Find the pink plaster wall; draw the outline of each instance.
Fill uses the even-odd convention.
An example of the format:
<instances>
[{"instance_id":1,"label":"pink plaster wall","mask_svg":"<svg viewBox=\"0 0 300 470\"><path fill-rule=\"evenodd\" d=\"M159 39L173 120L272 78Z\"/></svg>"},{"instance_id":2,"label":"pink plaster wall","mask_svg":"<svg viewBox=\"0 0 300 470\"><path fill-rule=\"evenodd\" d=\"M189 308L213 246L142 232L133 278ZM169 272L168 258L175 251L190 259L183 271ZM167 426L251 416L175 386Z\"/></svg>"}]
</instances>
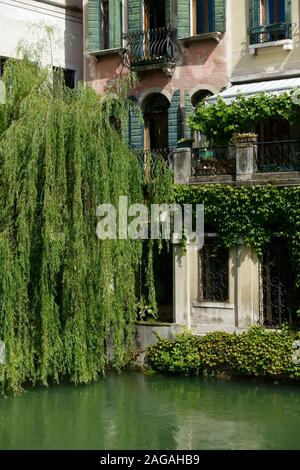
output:
<instances>
[{"instance_id":1,"label":"pink plaster wall","mask_svg":"<svg viewBox=\"0 0 300 470\"><path fill-rule=\"evenodd\" d=\"M214 93L218 92L228 84L227 76L226 55L226 38L223 38L219 44L212 40L199 41L191 43L187 47L182 46L182 64L176 67L173 77L169 77L164 74L162 70L156 70L141 72L140 75L141 80L136 88L132 92L137 98L144 92L150 88L159 88L171 95L178 89L182 90L197 91L197 89L208 89ZM88 55L86 67L87 74L86 81L91 84L96 91L102 94L108 89L113 80L128 72L127 68L123 66L119 55L115 53L113 54L100 57L97 62Z\"/></svg>"}]
</instances>

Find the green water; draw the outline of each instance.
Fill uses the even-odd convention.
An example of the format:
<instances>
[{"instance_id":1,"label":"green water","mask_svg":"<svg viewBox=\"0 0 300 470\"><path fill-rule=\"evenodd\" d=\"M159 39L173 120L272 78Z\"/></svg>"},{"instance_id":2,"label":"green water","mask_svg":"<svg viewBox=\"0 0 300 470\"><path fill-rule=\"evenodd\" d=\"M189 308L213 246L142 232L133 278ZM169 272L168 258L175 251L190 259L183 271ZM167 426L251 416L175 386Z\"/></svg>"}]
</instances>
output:
<instances>
[{"instance_id":1,"label":"green water","mask_svg":"<svg viewBox=\"0 0 300 470\"><path fill-rule=\"evenodd\" d=\"M300 387L257 383L244 381L230 381L204 380L196 378L186 378L154 376L148 377L138 373L127 373L120 376L111 375L94 385L76 387L64 385L47 389L35 389L16 397L0 398L0 449L146 449L172 449L300 449Z\"/></svg>"}]
</instances>

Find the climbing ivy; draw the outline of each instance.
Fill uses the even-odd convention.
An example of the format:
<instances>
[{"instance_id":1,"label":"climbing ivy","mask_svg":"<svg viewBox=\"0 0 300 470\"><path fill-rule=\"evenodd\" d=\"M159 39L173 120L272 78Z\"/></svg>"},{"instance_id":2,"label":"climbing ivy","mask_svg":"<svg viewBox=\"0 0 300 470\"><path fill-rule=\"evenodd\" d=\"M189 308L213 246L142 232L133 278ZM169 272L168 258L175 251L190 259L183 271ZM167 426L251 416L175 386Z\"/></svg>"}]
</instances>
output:
<instances>
[{"instance_id":1,"label":"climbing ivy","mask_svg":"<svg viewBox=\"0 0 300 470\"><path fill-rule=\"evenodd\" d=\"M205 204L205 232L217 233L216 248L220 247L231 248L237 245L239 239L243 239L245 244L254 248L259 256L263 256L263 251L267 247L275 233L279 238L286 240L290 251L293 269L295 273L298 287L300 287L300 186L281 187L273 186L233 187L226 185L213 185L195 186L175 185L175 198L178 203Z\"/></svg>"},{"instance_id":2,"label":"climbing ivy","mask_svg":"<svg viewBox=\"0 0 300 470\"><path fill-rule=\"evenodd\" d=\"M142 241L120 240L99 241L96 236L96 209L102 202L118 205L119 195L127 195L130 203L144 202L144 180L139 160L120 137L127 125L128 107L127 94L132 82L132 77L117 82L109 94L100 97L90 88L79 85L74 91L65 88L62 77L53 81L52 70L25 59L6 63L4 78L7 90L7 103L0 108L0 337L6 348L6 365L0 366L0 383L4 389L20 390L23 383L48 385L67 375L74 383L87 383L97 378L106 369L110 357L115 368L120 369L129 359L132 353L134 325L137 310L136 275L142 261ZM164 189L171 178L160 161L158 176L155 180L155 199L164 198ZM151 269L152 255L151 251L147 268L149 283L148 302L156 303ZM146 192L151 199L152 189Z\"/></svg>"},{"instance_id":3,"label":"climbing ivy","mask_svg":"<svg viewBox=\"0 0 300 470\"><path fill-rule=\"evenodd\" d=\"M269 95L262 92L250 97L246 97L241 94L228 105L220 96L216 103L208 105L203 101L198 105L193 114L189 119L189 123L192 129L199 131L207 137L211 144L221 144L228 143L236 132L242 133L255 130L256 125L269 119L285 120L294 123L299 115L299 102L297 89L291 92L278 95Z\"/></svg>"}]
</instances>

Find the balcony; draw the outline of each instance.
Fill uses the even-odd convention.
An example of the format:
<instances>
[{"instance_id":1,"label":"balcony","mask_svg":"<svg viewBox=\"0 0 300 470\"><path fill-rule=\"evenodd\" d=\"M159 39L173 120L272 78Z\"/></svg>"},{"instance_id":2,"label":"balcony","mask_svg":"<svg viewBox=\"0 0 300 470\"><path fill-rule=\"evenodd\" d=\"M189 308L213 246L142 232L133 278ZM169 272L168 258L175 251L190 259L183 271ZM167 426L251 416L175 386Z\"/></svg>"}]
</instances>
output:
<instances>
[{"instance_id":1,"label":"balcony","mask_svg":"<svg viewBox=\"0 0 300 470\"><path fill-rule=\"evenodd\" d=\"M282 23L277 23L255 27L250 28L249 32L250 36L250 45L264 44L278 42L276 41L291 40L292 38L292 24L286 23L280 22Z\"/></svg>"},{"instance_id":2,"label":"balcony","mask_svg":"<svg viewBox=\"0 0 300 470\"><path fill-rule=\"evenodd\" d=\"M124 34L123 38L125 42L125 48L122 54L124 65L130 69L139 71L156 68L168 69L174 67L179 61L181 57L177 39L177 31L178 30L166 27Z\"/></svg>"},{"instance_id":3,"label":"balcony","mask_svg":"<svg viewBox=\"0 0 300 470\"><path fill-rule=\"evenodd\" d=\"M192 177L204 177L228 175L235 175L236 166L235 153L235 147L231 146L221 147L215 146L217 147L205 148L196 148L192 150Z\"/></svg>"},{"instance_id":4,"label":"balcony","mask_svg":"<svg viewBox=\"0 0 300 470\"><path fill-rule=\"evenodd\" d=\"M275 173L280 172L284 173L289 172L300 171L300 141L296 140L287 140L289 141L267 142L263 142L257 143L256 152L256 171L262 173Z\"/></svg>"},{"instance_id":5,"label":"balcony","mask_svg":"<svg viewBox=\"0 0 300 470\"><path fill-rule=\"evenodd\" d=\"M288 184L300 184L300 141L296 140L279 141L271 142L259 142L253 140L251 141L238 141L235 145L224 147L215 147L208 149L193 149L191 156L191 176L188 181L201 184L208 183L247 184L264 184L271 183L279 185Z\"/></svg>"},{"instance_id":6,"label":"balcony","mask_svg":"<svg viewBox=\"0 0 300 470\"><path fill-rule=\"evenodd\" d=\"M134 149L140 162L145 180L151 180L155 178L157 166L163 160L174 173L174 181L178 184L229 184L234 186L245 185L254 185L274 184L279 186L288 185L300 185L300 140L294 140L267 142L252 141L239 141L233 145L198 148L188 148L145 150Z\"/></svg>"}]
</instances>

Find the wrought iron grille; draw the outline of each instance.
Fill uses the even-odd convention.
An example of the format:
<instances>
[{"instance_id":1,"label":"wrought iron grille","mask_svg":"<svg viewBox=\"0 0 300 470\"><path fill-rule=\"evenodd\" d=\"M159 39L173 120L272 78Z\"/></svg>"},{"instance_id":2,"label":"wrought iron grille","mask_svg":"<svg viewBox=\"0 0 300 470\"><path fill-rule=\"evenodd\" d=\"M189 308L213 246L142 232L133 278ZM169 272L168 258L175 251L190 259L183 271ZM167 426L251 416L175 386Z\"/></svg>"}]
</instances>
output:
<instances>
[{"instance_id":1,"label":"wrought iron grille","mask_svg":"<svg viewBox=\"0 0 300 470\"><path fill-rule=\"evenodd\" d=\"M292 39L292 24L288 23L281 22L277 23L255 27L250 28L250 44L255 44L271 42L284 39Z\"/></svg>"},{"instance_id":2,"label":"wrought iron grille","mask_svg":"<svg viewBox=\"0 0 300 470\"><path fill-rule=\"evenodd\" d=\"M294 277L290 265L287 247L285 243L279 240L273 240L271 244L265 251L263 259L260 268L260 321L264 326L271 327L278 327L287 322L292 324L293 314L298 308L300 299L299 291L295 287Z\"/></svg>"},{"instance_id":3,"label":"wrought iron grille","mask_svg":"<svg viewBox=\"0 0 300 470\"><path fill-rule=\"evenodd\" d=\"M164 149L140 150L136 150L140 163L142 170L142 172L144 179L150 180L154 179L156 174L157 174L156 169L159 161L162 160L165 162L167 167L173 170L174 166L174 162L173 153L172 149L168 149L164 148Z\"/></svg>"},{"instance_id":4,"label":"wrought iron grille","mask_svg":"<svg viewBox=\"0 0 300 470\"><path fill-rule=\"evenodd\" d=\"M300 141L296 140L291 140L287 141L267 142L261 142L257 144L257 170L260 172L275 172L300 171Z\"/></svg>"},{"instance_id":5,"label":"wrought iron grille","mask_svg":"<svg viewBox=\"0 0 300 470\"><path fill-rule=\"evenodd\" d=\"M229 298L229 254L228 250L219 250L215 253L213 240L205 238L205 243L202 249L199 253L199 301L202 302L208 301L217 302L228 302Z\"/></svg>"},{"instance_id":6,"label":"wrought iron grille","mask_svg":"<svg viewBox=\"0 0 300 470\"><path fill-rule=\"evenodd\" d=\"M230 147L193 148L192 152L192 176L196 177L199 176L230 175L234 175L236 171L235 147Z\"/></svg>"},{"instance_id":7,"label":"wrought iron grille","mask_svg":"<svg viewBox=\"0 0 300 470\"><path fill-rule=\"evenodd\" d=\"M123 53L123 63L129 68L134 68L140 66L159 64L165 65L178 63L180 59L180 51L177 40L177 30L169 27L162 28L152 29L123 34L123 38L126 43Z\"/></svg>"}]
</instances>

